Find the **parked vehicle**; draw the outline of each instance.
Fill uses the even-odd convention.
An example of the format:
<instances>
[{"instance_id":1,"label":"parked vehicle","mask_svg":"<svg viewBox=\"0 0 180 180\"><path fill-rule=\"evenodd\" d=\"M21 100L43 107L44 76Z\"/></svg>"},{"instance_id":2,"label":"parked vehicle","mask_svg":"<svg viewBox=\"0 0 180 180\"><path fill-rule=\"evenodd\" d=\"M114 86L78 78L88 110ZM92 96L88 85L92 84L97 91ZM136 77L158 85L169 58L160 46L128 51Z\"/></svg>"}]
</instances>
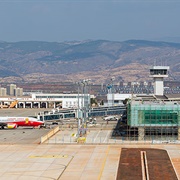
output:
<instances>
[{"instance_id":1,"label":"parked vehicle","mask_svg":"<svg viewBox=\"0 0 180 180\"><path fill-rule=\"evenodd\" d=\"M103 120L108 121L117 121L119 119L115 116L106 116L108 117L104 117Z\"/></svg>"}]
</instances>

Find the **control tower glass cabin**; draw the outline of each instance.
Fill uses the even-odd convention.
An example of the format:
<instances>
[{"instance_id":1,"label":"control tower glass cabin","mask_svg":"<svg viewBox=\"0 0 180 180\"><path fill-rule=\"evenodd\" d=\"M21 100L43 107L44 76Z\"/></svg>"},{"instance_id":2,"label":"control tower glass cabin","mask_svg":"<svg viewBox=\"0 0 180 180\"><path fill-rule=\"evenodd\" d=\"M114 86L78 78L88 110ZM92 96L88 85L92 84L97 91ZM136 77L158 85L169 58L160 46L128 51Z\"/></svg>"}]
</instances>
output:
<instances>
[{"instance_id":1,"label":"control tower glass cabin","mask_svg":"<svg viewBox=\"0 0 180 180\"><path fill-rule=\"evenodd\" d=\"M150 77L153 77L154 81L154 94L157 95L163 95L164 93L164 88L163 79L166 77L168 77L168 74L169 66L152 66L154 67L150 68Z\"/></svg>"}]
</instances>

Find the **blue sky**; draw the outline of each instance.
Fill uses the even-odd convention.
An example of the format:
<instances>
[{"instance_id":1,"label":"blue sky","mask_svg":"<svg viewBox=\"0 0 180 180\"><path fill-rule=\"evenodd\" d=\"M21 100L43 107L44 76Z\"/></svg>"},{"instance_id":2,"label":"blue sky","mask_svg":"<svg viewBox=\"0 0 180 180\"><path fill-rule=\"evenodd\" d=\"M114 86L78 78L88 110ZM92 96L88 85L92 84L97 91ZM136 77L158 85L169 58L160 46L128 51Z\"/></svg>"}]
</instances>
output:
<instances>
[{"instance_id":1,"label":"blue sky","mask_svg":"<svg viewBox=\"0 0 180 180\"><path fill-rule=\"evenodd\" d=\"M118 41L122 41L132 39L138 39L153 40L162 39L168 37L180 37L180 0L172 1L174 0L100 0L70 0L16 0L0 0L0 40L5 41L12 42L33 40L42 41L58 42L90 39L95 40L100 39Z\"/></svg>"}]
</instances>

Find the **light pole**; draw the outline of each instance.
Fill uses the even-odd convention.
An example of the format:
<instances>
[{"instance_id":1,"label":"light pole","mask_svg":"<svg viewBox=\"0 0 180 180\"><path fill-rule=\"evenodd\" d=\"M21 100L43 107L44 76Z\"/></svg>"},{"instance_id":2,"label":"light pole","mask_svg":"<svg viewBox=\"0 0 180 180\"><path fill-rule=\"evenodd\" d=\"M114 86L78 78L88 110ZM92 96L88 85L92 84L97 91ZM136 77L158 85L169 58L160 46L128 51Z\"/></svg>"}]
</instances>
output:
<instances>
[{"instance_id":1,"label":"light pole","mask_svg":"<svg viewBox=\"0 0 180 180\"><path fill-rule=\"evenodd\" d=\"M83 108L82 106L83 112L83 128L85 125L88 117L88 113L87 115L89 108L89 103L88 92L88 88L89 82L92 80L88 79L84 79L82 82L83 88Z\"/></svg>"},{"instance_id":2,"label":"light pole","mask_svg":"<svg viewBox=\"0 0 180 180\"><path fill-rule=\"evenodd\" d=\"M77 82L78 86L78 110L77 114L78 120L78 128L77 133L79 137L80 134L80 127L84 128L85 126L88 115L87 114L89 108L89 104L88 91L87 86L89 85L90 79L86 79L84 80L83 80L79 82ZM80 116L79 118L80 111L81 113L82 123L81 121ZM79 93L80 89L80 85L81 87L81 93ZM81 97L81 102L80 100ZM81 103L81 107L80 105Z\"/></svg>"},{"instance_id":3,"label":"light pole","mask_svg":"<svg viewBox=\"0 0 180 180\"><path fill-rule=\"evenodd\" d=\"M78 121L77 122L77 135L79 138L80 132L80 122L79 113L80 109L79 102L79 84L80 86L79 82L77 83L78 87L78 101L77 114Z\"/></svg>"},{"instance_id":4,"label":"light pole","mask_svg":"<svg viewBox=\"0 0 180 180\"><path fill-rule=\"evenodd\" d=\"M114 106L114 83L115 77L111 77L112 90L111 94L112 92L112 106Z\"/></svg>"},{"instance_id":5,"label":"light pole","mask_svg":"<svg viewBox=\"0 0 180 180\"><path fill-rule=\"evenodd\" d=\"M115 77L112 77L111 80L110 84L107 85L108 93L108 106L114 106L114 82L113 82L115 79Z\"/></svg>"}]
</instances>

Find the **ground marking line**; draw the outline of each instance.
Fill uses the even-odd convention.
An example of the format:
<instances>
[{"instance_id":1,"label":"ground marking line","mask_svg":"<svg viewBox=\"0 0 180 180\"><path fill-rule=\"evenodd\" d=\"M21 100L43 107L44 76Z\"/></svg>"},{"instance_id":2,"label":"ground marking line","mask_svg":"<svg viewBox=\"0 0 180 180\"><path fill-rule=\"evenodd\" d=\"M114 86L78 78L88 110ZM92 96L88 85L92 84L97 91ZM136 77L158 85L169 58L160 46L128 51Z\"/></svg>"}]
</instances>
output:
<instances>
[{"instance_id":1,"label":"ground marking line","mask_svg":"<svg viewBox=\"0 0 180 180\"><path fill-rule=\"evenodd\" d=\"M69 156L67 155L33 155L29 156L29 158L66 158Z\"/></svg>"},{"instance_id":2,"label":"ground marking line","mask_svg":"<svg viewBox=\"0 0 180 180\"><path fill-rule=\"evenodd\" d=\"M111 131L109 130L106 135L105 139L104 140L103 142L104 144L107 139Z\"/></svg>"},{"instance_id":3,"label":"ground marking line","mask_svg":"<svg viewBox=\"0 0 180 180\"><path fill-rule=\"evenodd\" d=\"M175 172L176 176L178 180L180 179L176 169L173 162L172 161L172 160L168 151L167 149L166 151L170 160L172 166Z\"/></svg>"},{"instance_id":4,"label":"ground marking line","mask_svg":"<svg viewBox=\"0 0 180 180\"><path fill-rule=\"evenodd\" d=\"M101 131L99 131L95 137L94 140L95 143L96 139Z\"/></svg>"},{"instance_id":5,"label":"ground marking line","mask_svg":"<svg viewBox=\"0 0 180 180\"><path fill-rule=\"evenodd\" d=\"M61 177L71 162L73 160L74 156L72 156L70 160L67 165L66 165L64 169L61 173L57 179L58 180L60 180Z\"/></svg>"},{"instance_id":6,"label":"ground marking line","mask_svg":"<svg viewBox=\"0 0 180 180\"><path fill-rule=\"evenodd\" d=\"M105 154L104 160L102 164L102 165L98 178L98 180L100 180L105 166L106 161L110 148L109 144L108 147L106 151L106 156Z\"/></svg>"}]
</instances>

